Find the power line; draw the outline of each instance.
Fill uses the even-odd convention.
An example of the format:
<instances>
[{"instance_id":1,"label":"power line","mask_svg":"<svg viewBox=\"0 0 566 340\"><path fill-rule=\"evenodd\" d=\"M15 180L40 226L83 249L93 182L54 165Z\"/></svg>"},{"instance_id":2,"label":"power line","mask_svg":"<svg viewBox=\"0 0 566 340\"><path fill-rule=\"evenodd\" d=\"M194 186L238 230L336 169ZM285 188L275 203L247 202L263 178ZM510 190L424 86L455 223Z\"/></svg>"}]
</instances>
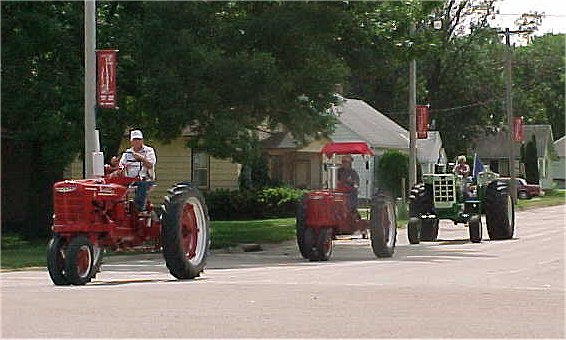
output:
<instances>
[{"instance_id":1,"label":"power line","mask_svg":"<svg viewBox=\"0 0 566 340\"><path fill-rule=\"evenodd\" d=\"M483 106L496 102L503 101L503 98L495 98L485 101L467 104L464 105L447 108L437 109L430 109L431 114L432 113L448 113L452 111L457 111L463 109L472 107ZM409 111L393 111L389 112L384 112L385 114L390 115L407 115Z\"/></svg>"}]
</instances>

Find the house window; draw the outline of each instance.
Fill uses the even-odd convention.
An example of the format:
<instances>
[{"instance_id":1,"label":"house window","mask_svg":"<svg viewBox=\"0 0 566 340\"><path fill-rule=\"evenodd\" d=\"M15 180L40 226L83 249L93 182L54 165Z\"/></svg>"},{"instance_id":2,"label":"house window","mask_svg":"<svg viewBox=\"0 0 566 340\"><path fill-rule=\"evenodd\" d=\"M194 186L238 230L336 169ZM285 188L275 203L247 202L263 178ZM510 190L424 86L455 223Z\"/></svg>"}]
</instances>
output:
<instances>
[{"instance_id":1,"label":"house window","mask_svg":"<svg viewBox=\"0 0 566 340\"><path fill-rule=\"evenodd\" d=\"M277 181L281 181L283 180L282 175L282 167L281 156L277 155L271 155L269 161L270 175L271 179Z\"/></svg>"},{"instance_id":2,"label":"house window","mask_svg":"<svg viewBox=\"0 0 566 340\"><path fill-rule=\"evenodd\" d=\"M209 189L209 155L203 152L196 150L194 150L192 154L192 182L200 189Z\"/></svg>"}]
</instances>

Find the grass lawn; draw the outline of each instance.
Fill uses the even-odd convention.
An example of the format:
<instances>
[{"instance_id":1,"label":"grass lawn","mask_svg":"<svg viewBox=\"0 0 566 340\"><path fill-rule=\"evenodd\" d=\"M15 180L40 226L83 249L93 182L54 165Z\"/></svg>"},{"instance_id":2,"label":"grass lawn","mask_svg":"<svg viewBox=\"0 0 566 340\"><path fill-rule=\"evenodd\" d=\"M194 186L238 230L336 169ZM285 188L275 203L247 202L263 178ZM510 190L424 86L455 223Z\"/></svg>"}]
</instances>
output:
<instances>
[{"instance_id":1,"label":"grass lawn","mask_svg":"<svg viewBox=\"0 0 566 340\"><path fill-rule=\"evenodd\" d=\"M231 247L246 243L278 243L284 241L293 239L295 236L295 218L284 218L280 219L275 219L244 221L212 221L212 237L211 248L215 249ZM13 269L27 267L46 267L46 253L48 240L29 242L21 239L16 235L2 235L2 246L0 256L0 269Z\"/></svg>"},{"instance_id":2,"label":"grass lawn","mask_svg":"<svg viewBox=\"0 0 566 340\"><path fill-rule=\"evenodd\" d=\"M519 199L517 203L517 210L523 210L533 208L548 206L558 205L566 203L566 190L554 190L549 192L546 192L545 196L541 197L534 197L530 199Z\"/></svg>"}]
</instances>

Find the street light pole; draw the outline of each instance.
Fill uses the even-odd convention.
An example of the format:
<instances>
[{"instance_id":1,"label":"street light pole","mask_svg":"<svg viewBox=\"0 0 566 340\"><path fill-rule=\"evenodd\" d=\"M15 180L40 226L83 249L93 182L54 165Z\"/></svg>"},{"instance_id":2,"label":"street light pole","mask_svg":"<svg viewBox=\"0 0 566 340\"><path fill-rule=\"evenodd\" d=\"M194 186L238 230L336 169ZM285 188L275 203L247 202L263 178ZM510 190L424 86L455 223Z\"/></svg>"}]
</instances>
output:
<instances>
[{"instance_id":1,"label":"street light pole","mask_svg":"<svg viewBox=\"0 0 566 340\"><path fill-rule=\"evenodd\" d=\"M85 41L85 63L84 96L84 131L85 135L84 174L85 178L94 178L93 153L99 151L98 140L96 133L96 92L96 58L95 54L96 44L96 5L95 0L84 0L84 19Z\"/></svg>"},{"instance_id":2,"label":"street light pole","mask_svg":"<svg viewBox=\"0 0 566 340\"><path fill-rule=\"evenodd\" d=\"M512 95L512 49L510 41L511 34L519 34L532 33L532 30L515 30L511 31L507 27L504 31L500 31L497 33L505 35L506 48L505 61L505 72L506 94L506 109L508 128L509 132L508 145L509 168L510 186L509 185L510 194L515 202L517 198L515 168L515 143L513 134L514 126Z\"/></svg>"},{"instance_id":3,"label":"street light pole","mask_svg":"<svg viewBox=\"0 0 566 340\"><path fill-rule=\"evenodd\" d=\"M417 176L416 158L417 154L416 145L416 136L417 138L416 129L416 59L413 57L409 64L409 188L412 188L416 184ZM415 35L416 27L415 21L411 23L410 31L411 35Z\"/></svg>"},{"instance_id":4,"label":"street light pole","mask_svg":"<svg viewBox=\"0 0 566 340\"><path fill-rule=\"evenodd\" d=\"M505 34L506 46L505 72L506 86L506 109L509 133L508 146L510 184L509 189L512 198L515 202L517 197L515 178L515 159L513 131L513 118L512 95L512 54L510 40L510 32L509 28L506 28L504 34Z\"/></svg>"}]
</instances>

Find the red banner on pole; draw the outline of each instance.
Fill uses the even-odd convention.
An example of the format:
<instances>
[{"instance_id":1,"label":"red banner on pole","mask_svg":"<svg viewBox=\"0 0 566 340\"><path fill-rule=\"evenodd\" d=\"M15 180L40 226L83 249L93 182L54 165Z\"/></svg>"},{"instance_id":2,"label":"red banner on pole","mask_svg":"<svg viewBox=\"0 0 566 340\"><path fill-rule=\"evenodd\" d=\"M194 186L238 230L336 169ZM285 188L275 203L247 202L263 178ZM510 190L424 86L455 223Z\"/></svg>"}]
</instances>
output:
<instances>
[{"instance_id":1,"label":"red banner on pole","mask_svg":"<svg viewBox=\"0 0 566 340\"><path fill-rule=\"evenodd\" d=\"M523 125L522 117L514 117L513 124L513 138L514 142L522 142L524 138Z\"/></svg>"},{"instance_id":2,"label":"red banner on pole","mask_svg":"<svg viewBox=\"0 0 566 340\"><path fill-rule=\"evenodd\" d=\"M115 109L117 108L116 88L116 73L117 55L116 50L96 50L97 68L97 87L96 94L98 107L102 108Z\"/></svg>"},{"instance_id":3,"label":"red banner on pole","mask_svg":"<svg viewBox=\"0 0 566 340\"><path fill-rule=\"evenodd\" d=\"M429 106L427 105L417 105L416 108L416 118L417 134L417 138L420 139L426 139L428 136L428 126L429 110Z\"/></svg>"}]
</instances>

